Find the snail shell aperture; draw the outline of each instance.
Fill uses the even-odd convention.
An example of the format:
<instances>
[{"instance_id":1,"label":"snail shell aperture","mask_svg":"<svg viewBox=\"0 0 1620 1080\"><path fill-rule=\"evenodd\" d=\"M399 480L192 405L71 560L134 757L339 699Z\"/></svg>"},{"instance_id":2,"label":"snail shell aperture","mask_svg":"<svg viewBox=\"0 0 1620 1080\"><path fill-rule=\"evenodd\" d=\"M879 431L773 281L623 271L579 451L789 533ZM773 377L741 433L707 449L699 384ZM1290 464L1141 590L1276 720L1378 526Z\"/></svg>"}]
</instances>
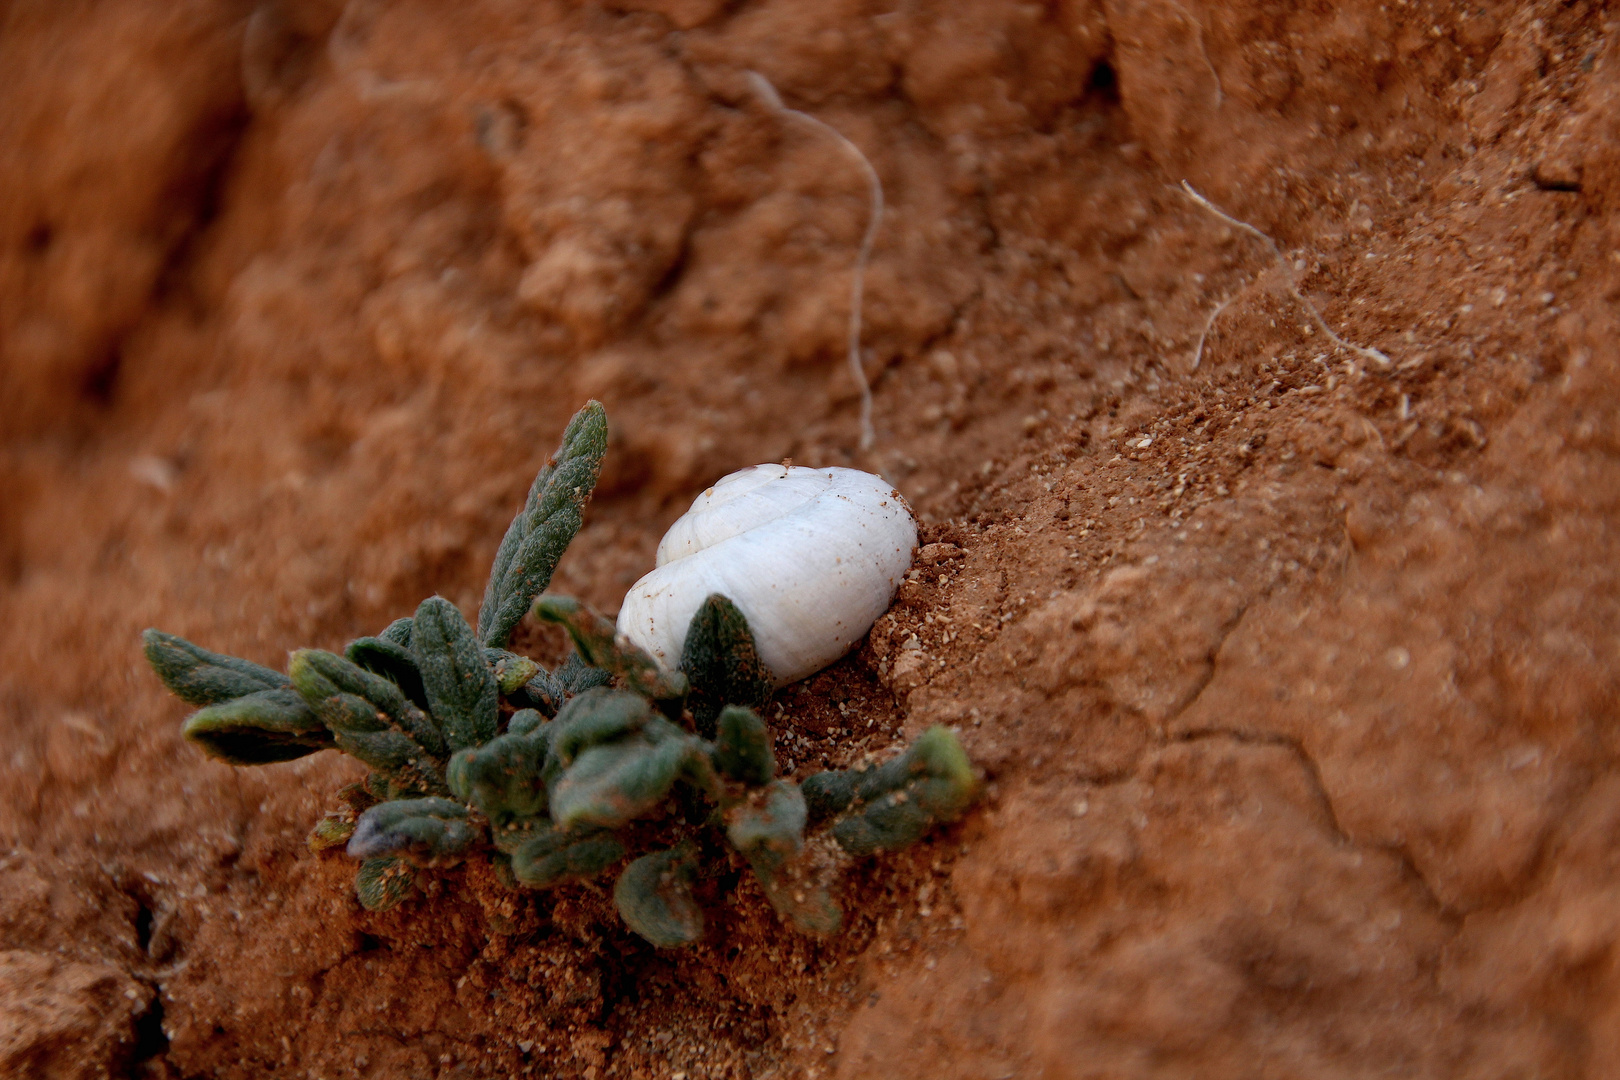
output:
<instances>
[{"instance_id":1,"label":"snail shell aperture","mask_svg":"<svg viewBox=\"0 0 1620 1080\"><path fill-rule=\"evenodd\" d=\"M699 495L688 512L673 524L657 548L656 568L633 585L618 615L617 630L671 668L679 664L690 620L710 593L726 595L748 620L762 660L780 686L802 679L844 655L886 609L911 562L918 535L910 507L891 485L878 476L850 469L759 465L730 474Z\"/></svg>"}]
</instances>

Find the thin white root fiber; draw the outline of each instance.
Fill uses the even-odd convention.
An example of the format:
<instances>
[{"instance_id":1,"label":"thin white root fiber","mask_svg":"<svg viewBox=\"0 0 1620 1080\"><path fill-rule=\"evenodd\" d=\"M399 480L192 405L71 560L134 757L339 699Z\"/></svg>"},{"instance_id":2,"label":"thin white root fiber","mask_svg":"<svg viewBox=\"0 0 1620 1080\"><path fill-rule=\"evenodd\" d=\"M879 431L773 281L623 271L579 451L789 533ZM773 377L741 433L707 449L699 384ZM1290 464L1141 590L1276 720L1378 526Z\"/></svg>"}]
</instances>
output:
<instances>
[{"instance_id":1,"label":"thin white root fiber","mask_svg":"<svg viewBox=\"0 0 1620 1080\"><path fill-rule=\"evenodd\" d=\"M851 285L851 304L848 340L848 365L860 392L860 449L871 448L875 437L872 419L872 392L861 361L860 346L865 273L884 210L884 197L880 178L867 157L853 142L832 126L809 114L786 106L772 84L759 72L749 71L747 76L752 88L770 110L808 125L836 140L860 166L868 183L870 195L869 220L860 245Z\"/></svg>"},{"instance_id":2,"label":"thin white root fiber","mask_svg":"<svg viewBox=\"0 0 1620 1080\"><path fill-rule=\"evenodd\" d=\"M1207 338L1219 316L1225 309L1239 294L1233 294L1220 302L1210 313L1200 334L1192 357L1191 370L1196 371L1200 366L1202 352Z\"/></svg>"},{"instance_id":3,"label":"thin white root fiber","mask_svg":"<svg viewBox=\"0 0 1620 1080\"><path fill-rule=\"evenodd\" d=\"M1307 312L1318 329L1334 344L1386 370L1392 366L1391 358L1377 349L1358 345L1344 339L1329 326L1316 307L1300 290L1292 266L1276 243L1269 235L1255 227L1228 214L1199 193L1184 179L1180 186L1197 205L1229 225L1249 234L1265 244L1283 273L1288 292ZM1216 317L1236 297L1230 297L1215 309L1200 337L1193 364L1195 370L1200 361L1204 341Z\"/></svg>"}]
</instances>

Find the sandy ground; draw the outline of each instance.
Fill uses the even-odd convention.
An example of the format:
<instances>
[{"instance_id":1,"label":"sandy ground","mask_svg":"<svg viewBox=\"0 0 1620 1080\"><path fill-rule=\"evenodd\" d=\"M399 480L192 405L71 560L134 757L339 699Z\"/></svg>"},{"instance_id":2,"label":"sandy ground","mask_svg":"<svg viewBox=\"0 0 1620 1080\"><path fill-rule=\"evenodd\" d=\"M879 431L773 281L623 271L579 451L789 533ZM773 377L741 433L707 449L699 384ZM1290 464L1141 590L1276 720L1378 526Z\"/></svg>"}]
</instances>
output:
<instances>
[{"instance_id":1,"label":"sandy ground","mask_svg":"<svg viewBox=\"0 0 1620 1080\"><path fill-rule=\"evenodd\" d=\"M1620 1076L1620 564L1615 523L1620 490L1620 24L1601 2L924 0L517 2L14 0L0 8L0 884L0 1073L24 1077L1277 1077ZM624 931L599 887L509 894L479 867L456 869L386 916L360 910L342 857L311 855L303 837L355 767L331 754L249 771L209 762L177 736L184 710L142 665L137 632L151 624L278 667L293 646L341 647L440 592L472 613L497 539L569 414L590 396L606 402L614 435L602 487L554 585L612 611L694 492L733 467L785 458L881 471L918 509L930 554L856 653L771 704L778 755L800 774L887 749L936 722L954 726L989 780L981 807L911 851L863 863L842 886L850 925L828 942L782 929L751 881L720 894L700 945L662 954ZM868 208L862 172L835 142L755 94L749 71L862 148L888 197L866 285L865 366L875 392L876 443L860 451L855 382L843 363L851 271ZM518 641L545 657L559 642L532 627ZM1248 229L1193 201L1183 179Z\"/></svg>"}]
</instances>

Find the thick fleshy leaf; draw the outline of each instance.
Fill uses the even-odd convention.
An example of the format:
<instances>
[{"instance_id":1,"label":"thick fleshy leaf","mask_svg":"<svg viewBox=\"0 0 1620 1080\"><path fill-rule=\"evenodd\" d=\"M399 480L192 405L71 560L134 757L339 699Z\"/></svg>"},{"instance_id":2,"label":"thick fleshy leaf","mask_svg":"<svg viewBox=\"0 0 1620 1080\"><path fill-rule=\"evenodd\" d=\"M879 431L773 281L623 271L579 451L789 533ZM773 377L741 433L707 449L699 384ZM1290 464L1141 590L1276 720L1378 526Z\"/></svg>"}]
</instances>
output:
<instances>
[{"instance_id":1,"label":"thick fleshy leaf","mask_svg":"<svg viewBox=\"0 0 1620 1080\"><path fill-rule=\"evenodd\" d=\"M428 867L454 865L481 839L481 831L470 819L466 807L447 799L430 797L379 803L361 814L346 848L350 857L363 860L391 856L404 859L417 866Z\"/></svg>"},{"instance_id":2,"label":"thick fleshy leaf","mask_svg":"<svg viewBox=\"0 0 1620 1080\"><path fill-rule=\"evenodd\" d=\"M551 758L559 769L569 767L580 752L590 746L614 740L643 729L652 717L652 708L644 697L628 692L603 687L590 690L571 699L548 728Z\"/></svg>"},{"instance_id":3,"label":"thick fleshy leaf","mask_svg":"<svg viewBox=\"0 0 1620 1080\"><path fill-rule=\"evenodd\" d=\"M593 399L575 415L564 432L559 450L536 475L523 509L513 519L498 548L479 614L479 637L484 644L502 647L533 601L545 588L560 558L582 524L583 511L595 488L607 445L607 423L604 407Z\"/></svg>"},{"instance_id":4,"label":"thick fleshy leaf","mask_svg":"<svg viewBox=\"0 0 1620 1080\"><path fill-rule=\"evenodd\" d=\"M542 775L548 740L544 731L536 730L532 732L509 732L481 746L464 749L452 757L447 770L448 785L454 794L483 813L497 829L517 819L545 813L547 802Z\"/></svg>"},{"instance_id":5,"label":"thick fleshy leaf","mask_svg":"<svg viewBox=\"0 0 1620 1080\"><path fill-rule=\"evenodd\" d=\"M189 717L182 728L183 735L213 757L234 765L259 765L292 760L334 746L332 734L297 692L288 687L260 691L207 707Z\"/></svg>"},{"instance_id":6,"label":"thick fleshy leaf","mask_svg":"<svg viewBox=\"0 0 1620 1080\"><path fill-rule=\"evenodd\" d=\"M417 743L401 732L386 729L379 731L338 730L334 735L337 748L384 775L387 779L389 796L394 798L400 790L437 794L445 789L438 780L432 761Z\"/></svg>"},{"instance_id":7,"label":"thick fleshy leaf","mask_svg":"<svg viewBox=\"0 0 1620 1080\"><path fill-rule=\"evenodd\" d=\"M513 850L511 860L512 873L520 884L533 888L548 888L564 881L594 877L623 857L627 851L622 842L610 833L604 831L572 833L552 828L543 828Z\"/></svg>"},{"instance_id":8,"label":"thick fleshy leaf","mask_svg":"<svg viewBox=\"0 0 1620 1080\"><path fill-rule=\"evenodd\" d=\"M744 616L728 598L717 593L709 596L693 616L685 640L680 666L691 685L686 704L692 715L697 733L705 737L714 738L717 719L723 707L733 705L757 710L770 698L773 677L760 659L752 633Z\"/></svg>"},{"instance_id":9,"label":"thick fleshy leaf","mask_svg":"<svg viewBox=\"0 0 1620 1080\"><path fill-rule=\"evenodd\" d=\"M607 685L612 679L611 673L588 664L576 653L570 653L553 674L553 679L558 687L568 696L578 695L589 689Z\"/></svg>"},{"instance_id":10,"label":"thick fleshy leaf","mask_svg":"<svg viewBox=\"0 0 1620 1080\"><path fill-rule=\"evenodd\" d=\"M550 790L550 813L559 827L594 826L602 828L617 828L651 811L667 797L690 755L698 751L696 741L689 738L670 738L656 744L639 733L615 742L592 746L582 751Z\"/></svg>"},{"instance_id":11,"label":"thick fleshy leaf","mask_svg":"<svg viewBox=\"0 0 1620 1080\"><path fill-rule=\"evenodd\" d=\"M414 621L412 617L403 617L391 623L378 636L397 645L410 649L412 642Z\"/></svg>"},{"instance_id":12,"label":"thick fleshy leaf","mask_svg":"<svg viewBox=\"0 0 1620 1080\"><path fill-rule=\"evenodd\" d=\"M153 629L146 629L142 635L145 655L150 665L171 692L192 705L213 705L262 691L290 686L290 679L281 673L253 662L203 649L182 638Z\"/></svg>"},{"instance_id":13,"label":"thick fleshy leaf","mask_svg":"<svg viewBox=\"0 0 1620 1080\"><path fill-rule=\"evenodd\" d=\"M588 690L609 684L612 679L611 673L589 666L575 653L571 652L555 672L548 673L542 667L528 682L508 696L508 700L514 707L536 709L548 717L556 716L569 699Z\"/></svg>"},{"instance_id":14,"label":"thick fleshy leaf","mask_svg":"<svg viewBox=\"0 0 1620 1080\"><path fill-rule=\"evenodd\" d=\"M944 727L935 726L924 733L911 748L922 770L915 786L917 801L937 819L943 821L955 819L970 806L979 793L979 784L970 761L956 736Z\"/></svg>"},{"instance_id":15,"label":"thick fleshy leaf","mask_svg":"<svg viewBox=\"0 0 1620 1080\"><path fill-rule=\"evenodd\" d=\"M727 835L733 846L753 864L771 867L780 866L799 853L804 844L804 830L807 820L805 801L798 787L790 781L779 779L746 802L734 807L728 816Z\"/></svg>"},{"instance_id":16,"label":"thick fleshy leaf","mask_svg":"<svg viewBox=\"0 0 1620 1080\"><path fill-rule=\"evenodd\" d=\"M902 848L919 839L933 823L932 817L903 791L886 794L863 806L860 812L838 822L833 828L833 835L843 849L853 856L869 855L879 851Z\"/></svg>"},{"instance_id":17,"label":"thick fleshy leaf","mask_svg":"<svg viewBox=\"0 0 1620 1080\"><path fill-rule=\"evenodd\" d=\"M838 930L843 915L809 857L803 837L808 815L804 798L796 784L779 779L728 812L727 836L734 846L747 859L769 900L781 916L803 932L826 935Z\"/></svg>"},{"instance_id":18,"label":"thick fleshy leaf","mask_svg":"<svg viewBox=\"0 0 1620 1080\"><path fill-rule=\"evenodd\" d=\"M345 648L345 657L362 668L393 681L414 704L425 710L429 708L420 672L417 667L415 657L409 648L388 638L379 636L358 638Z\"/></svg>"},{"instance_id":19,"label":"thick fleshy leaf","mask_svg":"<svg viewBox=\"0 0 1620 1080\"><path fill-rule=\"evenodd\" d=\"M541 666L530 658L501 649L485 647L485 658L494 674L499 692L503 695L511 695L541 672Z\"/></svg>"},{"instance_id":20,"label":"thick fleshy leaf","mask_svg":"<svg viewBox=\"0 0 1620 1080\"><path fill-rule=\"evenodd\" d=\"M858 773L846 770L831 770L812 774L802 782L801 789L806 801L811 822L819 822L842 812L850 806L854 799Z\"/></svg>"},{"instance_id":21,"label":"thick fleshy leaf","mask_svg":"<svg viewBox=\"0 0 1620 1080\"><path fill-rule=\"evenodd\" d=\"M900 758L856 776L854 783L854 808L833 826L833 836L846 851L856 856L904 847L914 842L935 825L956 819L978 795L978 781L958 739L947 729L937 726L926 731Z\"/></svg>"},{"instance_id":22,"label":"thick fleshy leaf","mask_svg":"<svg viewBox=\"0 0 1620 1080\"><path fill-rule=\"evenodd\" d=\"M508 734L515 735L528 735L539 731L546 726L547 721L541 712L534 709L523 709L513 713L508 723Z\"/></svg>"},{"instance_id":23,"label":"thick fleshy leaf","mask_svg":"<svg viewBox=\"0 0 1620 1080\"><path fill-rule=\"evenodd\" d=\"M291 655L289 667L294 689L333 731L376 731L389 729L388 719L377 707L362 697L345 691L323 672L313 656L314 650L298 650Z\"/></svg>"},{"instance_id":24,"label":"thick fleshy leaf","mask_svg":"<svg viewBox=\"0 0 1620 1080\"><path fill-rule=\"evenodd\" d=\"M373 692L413 721L413 727L437 739L437 730L415 706L407 702L391 683L392 693L382 692L376 684L388 682L330 653L312 650L294 652L289 667L295 689L330 731L336 747L382 774L377 779L389 798L405 794L442 794L447 791L437 769L438 756L430 754L420 741L403 731L400 722L365 697L341 689L340 683Z\"/></svg>"},{"instance_id":25,"label":"thick fleshy leaf","mask_svg":"<svg viewBox=\"0 0 1620 1080\"><path fill-rule=\"evenodd\" d=\"M503 691L508 703L516 709L537 711L545 717L554 717L569 697L550 673L540 668L529 681L509 693Z\"/></svg>"},{"instance_id":26,"label":"thick fleshy leaf","mask_svg":"<svg viewBox=\"0 0 1620 1080\"><path fill-rule=\"evenodd\" d=\"M535 614L542 620L562 625L568 633L580 655L587 664L623 678L628 689L656 700L672 700L684 697L688 689L686 677L682 673L665 671L651 655L617 632L612 622L578 600L563 596L541 596L535 605Z\"/></svg>"},{"instance_id":27,"label":"thick fleshy leaf","mask_svg":"<svg viewBox=\"0 0 1620 1080\"><path fill-rule=\"evenodd\" d=\"M691 894L690 884L693 862L690 849L684 847L643 856L632 862L621 874L614 887L614 899L621 916L630 929L657 947L676 948L690 944L702 937L704 919Z\"/></svg>"},{"instance_id":28,"label":"thick fleshy leaf","mask_svg":"<svg viewBox=\"0 0 1620 1080\"><path fill-rule=\"evenodd\" d=\"M438 722L452 751L479 745L496 736L498 720L498 687L484 656L483 647L455 606L441 597L431 597L420 604L413 623L413 649L433 716Z\"/></svg>"},{"instance_id":29,"label":"thick fleshy leaf","mask_svg":"<svg viewBox=\"0 0 1620 1080\"><path fill-rule=\"evenodd\" d=\"M775 775L776 766L771 735L764 723L752 710L737 706L728 706L719 714L717 726L718 730L713 752L714 767L724 776L750 786L759 786L769 783Z\"/></svg>"},{"instance_id":30,"label":"thick fleshy leaf","mask_svg":"<svg viewBox=\"0 0 1620 1080\"><path fill-rule=\"evenodd\" d=\"M390 679L366 669L346 658L321 650L305 649L294 653L289 664L295 685L311 704L334 729L374 730L377 722L400 730L435 758L442 758L447 751L445 738L435 723L407 697L402 688ZM369 705L377 716L368 718L349 700L358 697ZM345 698L328 709L326 703L334 698Z\"/></svg>"},{"instance_id":31,"label":"thick fleshy leaf","mask_svg":"<svg viewBox=\"0 0 1620 1080\"><path fill-rule=\"evenodd\" d=\"M354 833L357 823L355 815L350 811L329 812L318 820L307 837L306 843L311 851L318 854L328 850L346 845Z\"/></svg>"},{"instance_id":32,"label":"thick fleshy leaf","mask_svg":"<svg viewBox=\"0 0 1620 1080\"><path fill-rule=\"evenodd\" d=\"M445 790L426 748L405 732L381 709L359 695L341 689L333 677L331 659L348 662L316 649L301 649L295 653L289 666L294 686L331 733L339 749L386 776L387 796L396 797L401 792L437 794Z\"/></svg>"},{"instance_id":33,"label":"thick fleshy leaf","mask_svg":"<svg viewBox=\"0 0 1620 1080\"><path fill-rule=\"evenodd\" d=\"M410 893L414 883L415 868L405 860L386 856L366 860L357 871L356 892L361 904L369 910L381 912L393 908Z\"/></svg>"}]
</instances>

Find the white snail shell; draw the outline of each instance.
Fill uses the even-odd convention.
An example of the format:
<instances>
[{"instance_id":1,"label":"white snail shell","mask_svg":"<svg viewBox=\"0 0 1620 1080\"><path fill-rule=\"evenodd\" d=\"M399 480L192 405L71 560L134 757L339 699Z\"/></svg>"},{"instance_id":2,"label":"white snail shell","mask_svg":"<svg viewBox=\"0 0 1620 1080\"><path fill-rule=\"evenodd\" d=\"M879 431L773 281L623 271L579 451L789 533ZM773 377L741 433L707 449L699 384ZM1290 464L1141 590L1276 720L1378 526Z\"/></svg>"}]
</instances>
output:
<instances>
[{"instance_id":1,"label":"white snail shell","mask_svg":"<svg viewBox=\"0 0 1620 1080\"><path fill-rule=\"evenodd\" d=\"M804 678L841 657L885 611L912 559L918 532L909 506L891 485L878 476L850 469L759 465L730 474L699 495L688 512L673 524L657 548L656 568L633 585L618 615L617 630L671 668L679 664L690 620L710 593L729 597L748 621L762 660L780 686Z\"/></svg>"}]
</instances>

